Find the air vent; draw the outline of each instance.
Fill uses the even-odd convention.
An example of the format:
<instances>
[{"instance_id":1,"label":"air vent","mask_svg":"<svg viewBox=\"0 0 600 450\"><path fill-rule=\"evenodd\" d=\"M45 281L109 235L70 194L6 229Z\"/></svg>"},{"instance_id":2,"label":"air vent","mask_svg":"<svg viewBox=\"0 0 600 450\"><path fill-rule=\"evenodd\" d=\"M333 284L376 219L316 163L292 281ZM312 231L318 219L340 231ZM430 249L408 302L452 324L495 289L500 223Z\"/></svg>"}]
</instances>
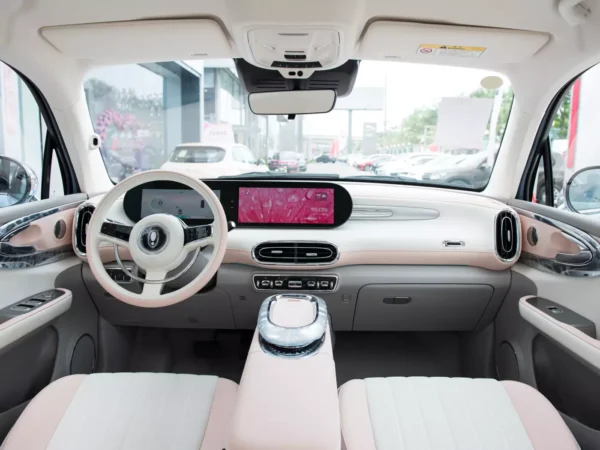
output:
<instances>
[{"instance_id":1,"label":"air vent","mask_svg":"<svg viewBox=\"0 0 600 450\"><path fill-rule=\"evenodd\" d=\"M497 255L502 261L509 262L514 261L518 255L520 246L520 241L519 222L516 216L512 212L504 210L500 212L496 217L495 230L496 234L495 239L495 246Z\"/></svg>"},{"instance_id":2,"label":"air vent","mask_svg":"<svg viewBox=\"0 0 600 450\"><path fill-rule=\"evenodd\" d=\"M89 204L85 204L78 207L75 217L74 224L73 236L75 248L80 256L86 256L86 249L87 229L93 213L95 209L95 206Z\"/></svg>"},{"instance_id":3,"label":"air vent","mask_svg":"<svg viewBox=\"0 0 600 450\"><path fill-rule=\"evenodd\" d=\"M335 245L321 242L308 242L278 241L276 242L265 242L258 245L253 249L252 255L255 261L263 264L286 265L322 265L331 264L338 259L338 251Z\"/></svg>"}]
</instances>

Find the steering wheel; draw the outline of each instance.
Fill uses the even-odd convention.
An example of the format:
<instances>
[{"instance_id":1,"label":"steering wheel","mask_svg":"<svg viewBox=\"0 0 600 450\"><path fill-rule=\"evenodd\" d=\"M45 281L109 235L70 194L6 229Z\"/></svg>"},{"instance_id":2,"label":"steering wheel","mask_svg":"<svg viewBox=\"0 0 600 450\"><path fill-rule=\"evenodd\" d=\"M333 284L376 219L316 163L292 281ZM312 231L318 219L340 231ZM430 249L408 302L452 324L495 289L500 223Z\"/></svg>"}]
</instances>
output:
<instances>
[{"instance_id":1,"label":"steering wheel","mask_svg":"<svg viewBox=\"0 0 600 450\"><path fill-rule=\"evenodd\" d=\"M184 301L200 290L212 279L222 262L227 245L227 222L224 210L218 198L206 184L182 173L160 170L152 170L133 175L118 184L102 198L95 210L88 226L86 247L88 263L93 274L105 290L118 299L129 304L142 307L164 307ZM204 199L214 216L214 224L189 227L178 217L168 214L153 214L143 218L133 226L126 225L109 220L107 216L115 202L132 189L143 184L154 181L171 181L180 183L189 187L195 191ZM144 283L141 293L134 293L117 284L105 270L98 246L102 241L113 244L116 262L132 279ZM179 277L192 267L202 248L213 245L213 250L204 269L189 283L175 291L162 294L164 284ZM145 279L127 272L119 257L118 247L123 247L128 249L134 262L145 272ZM191 252L193 256L184 268L176 273L169 273L182 265Z\"/></svg>"}]
</instances>

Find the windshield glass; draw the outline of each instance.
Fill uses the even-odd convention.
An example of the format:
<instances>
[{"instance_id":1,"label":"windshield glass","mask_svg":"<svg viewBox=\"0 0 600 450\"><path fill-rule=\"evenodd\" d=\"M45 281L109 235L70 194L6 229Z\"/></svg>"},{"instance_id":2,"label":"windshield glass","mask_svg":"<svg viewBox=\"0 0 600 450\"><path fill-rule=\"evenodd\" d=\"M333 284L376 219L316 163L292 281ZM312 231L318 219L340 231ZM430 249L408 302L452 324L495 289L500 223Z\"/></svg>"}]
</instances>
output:
<instances>
[{"instance_id":1,"label":"windshield glass","mask_svg":"<svg viewBox=\"0 0 600 450\"><path fill-rule=\"evenodd\" d=\"M297 176L306 172L313 177L357 177L368 175L371 181L379 176L386 181L422 183L478 190L487 185L509 116L513 95L509 81L498 74L475 69L391 62L362 61L360 65L356 82L351 95L338 98L335 108L327 114L297 115L293 120L285 116L257 116L250 111L246 93L231 60L207 60L101 67L88 72L84 85L87 101L94 128L102 139L101 152L111 180L117 182L136 172L158 168L183 170L200 178L212 178L256 173L260 176ZM497 76L494 90L482 87L482 80Z\"/></svg>"}]
</instances>

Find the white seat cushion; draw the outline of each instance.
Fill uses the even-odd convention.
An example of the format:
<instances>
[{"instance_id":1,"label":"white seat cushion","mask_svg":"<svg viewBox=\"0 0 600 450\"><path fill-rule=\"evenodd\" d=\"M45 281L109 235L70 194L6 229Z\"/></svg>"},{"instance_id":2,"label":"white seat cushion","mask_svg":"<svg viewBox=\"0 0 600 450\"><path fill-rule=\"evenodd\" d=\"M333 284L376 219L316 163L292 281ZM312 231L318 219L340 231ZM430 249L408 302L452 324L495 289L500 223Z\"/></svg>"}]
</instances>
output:
<instances>
[{"instance_id":1,"label":"white seat cushion","mask_svg":"<svg viewBox=\"0 0 600 450\"><path fill-rule=\"evenodd\" d=\"M69 376L53 382L35 397L25 410L5 440L1 450L110 450L114 449L131 450L162 450L169 449L188 450L222 449L226 447L226 440L228 420L234 410L237 385L231 381L211 376L139 373L119 373Z\"/></svg>"},{"instance_id":2,"label":"white seat cushion","mask_svg":"<svg viewBox=\"0 0 600 450\"><path fill-rule=\"evenodd\" d=\"M350 381L340 388L340 402L343 439L348 450L428 450L470 449L489 450L493 449L514 450L550 449L573 450L580 448L557 411L539 392L525 384L513 382L500 382L490 379L398 377L394 378L376 378Z\"/></svg>"}]
</instances>

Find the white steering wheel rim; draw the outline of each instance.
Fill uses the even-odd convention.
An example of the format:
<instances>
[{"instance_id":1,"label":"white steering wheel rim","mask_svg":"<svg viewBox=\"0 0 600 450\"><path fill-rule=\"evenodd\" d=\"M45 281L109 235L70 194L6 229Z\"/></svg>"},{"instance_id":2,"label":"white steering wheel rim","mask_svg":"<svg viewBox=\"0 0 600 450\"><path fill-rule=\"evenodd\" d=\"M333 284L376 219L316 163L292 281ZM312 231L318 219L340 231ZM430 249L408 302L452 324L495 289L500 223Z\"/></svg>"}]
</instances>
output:
<instances>
[{"instance_id":1,"label":"white steering wheel rim","mask_svg":"<svg viewBox=\"0 0 600 450\"><path fill-rule=\"evenodd\" d=\"M86 249L87 247L87 259L92 273L104 289L120 301L134 306L150 308L170 306L181 302L189 298L203 288L213 277L217 271L224 257L227 246L227 221L224 210L219 200L213 192L206 184L183 173L161 170L151 170L134 175L124 180L118 184L102 198L96 207L88 227ZM99 250L99 243L104 242L112 242L100 233L102 225L107 219L108 214L114 203L128 191L143 184L154 181L171 181L183 184L196 191L207 203L213 213L214 219L212 226L212 239L213 251L201 273L189 283L176 291L162 295L158 293L135 293L123 288L113 280L106 272ZM138 245L137 237L133 242L128 245Z\"/></svg>"}]
</instances>

